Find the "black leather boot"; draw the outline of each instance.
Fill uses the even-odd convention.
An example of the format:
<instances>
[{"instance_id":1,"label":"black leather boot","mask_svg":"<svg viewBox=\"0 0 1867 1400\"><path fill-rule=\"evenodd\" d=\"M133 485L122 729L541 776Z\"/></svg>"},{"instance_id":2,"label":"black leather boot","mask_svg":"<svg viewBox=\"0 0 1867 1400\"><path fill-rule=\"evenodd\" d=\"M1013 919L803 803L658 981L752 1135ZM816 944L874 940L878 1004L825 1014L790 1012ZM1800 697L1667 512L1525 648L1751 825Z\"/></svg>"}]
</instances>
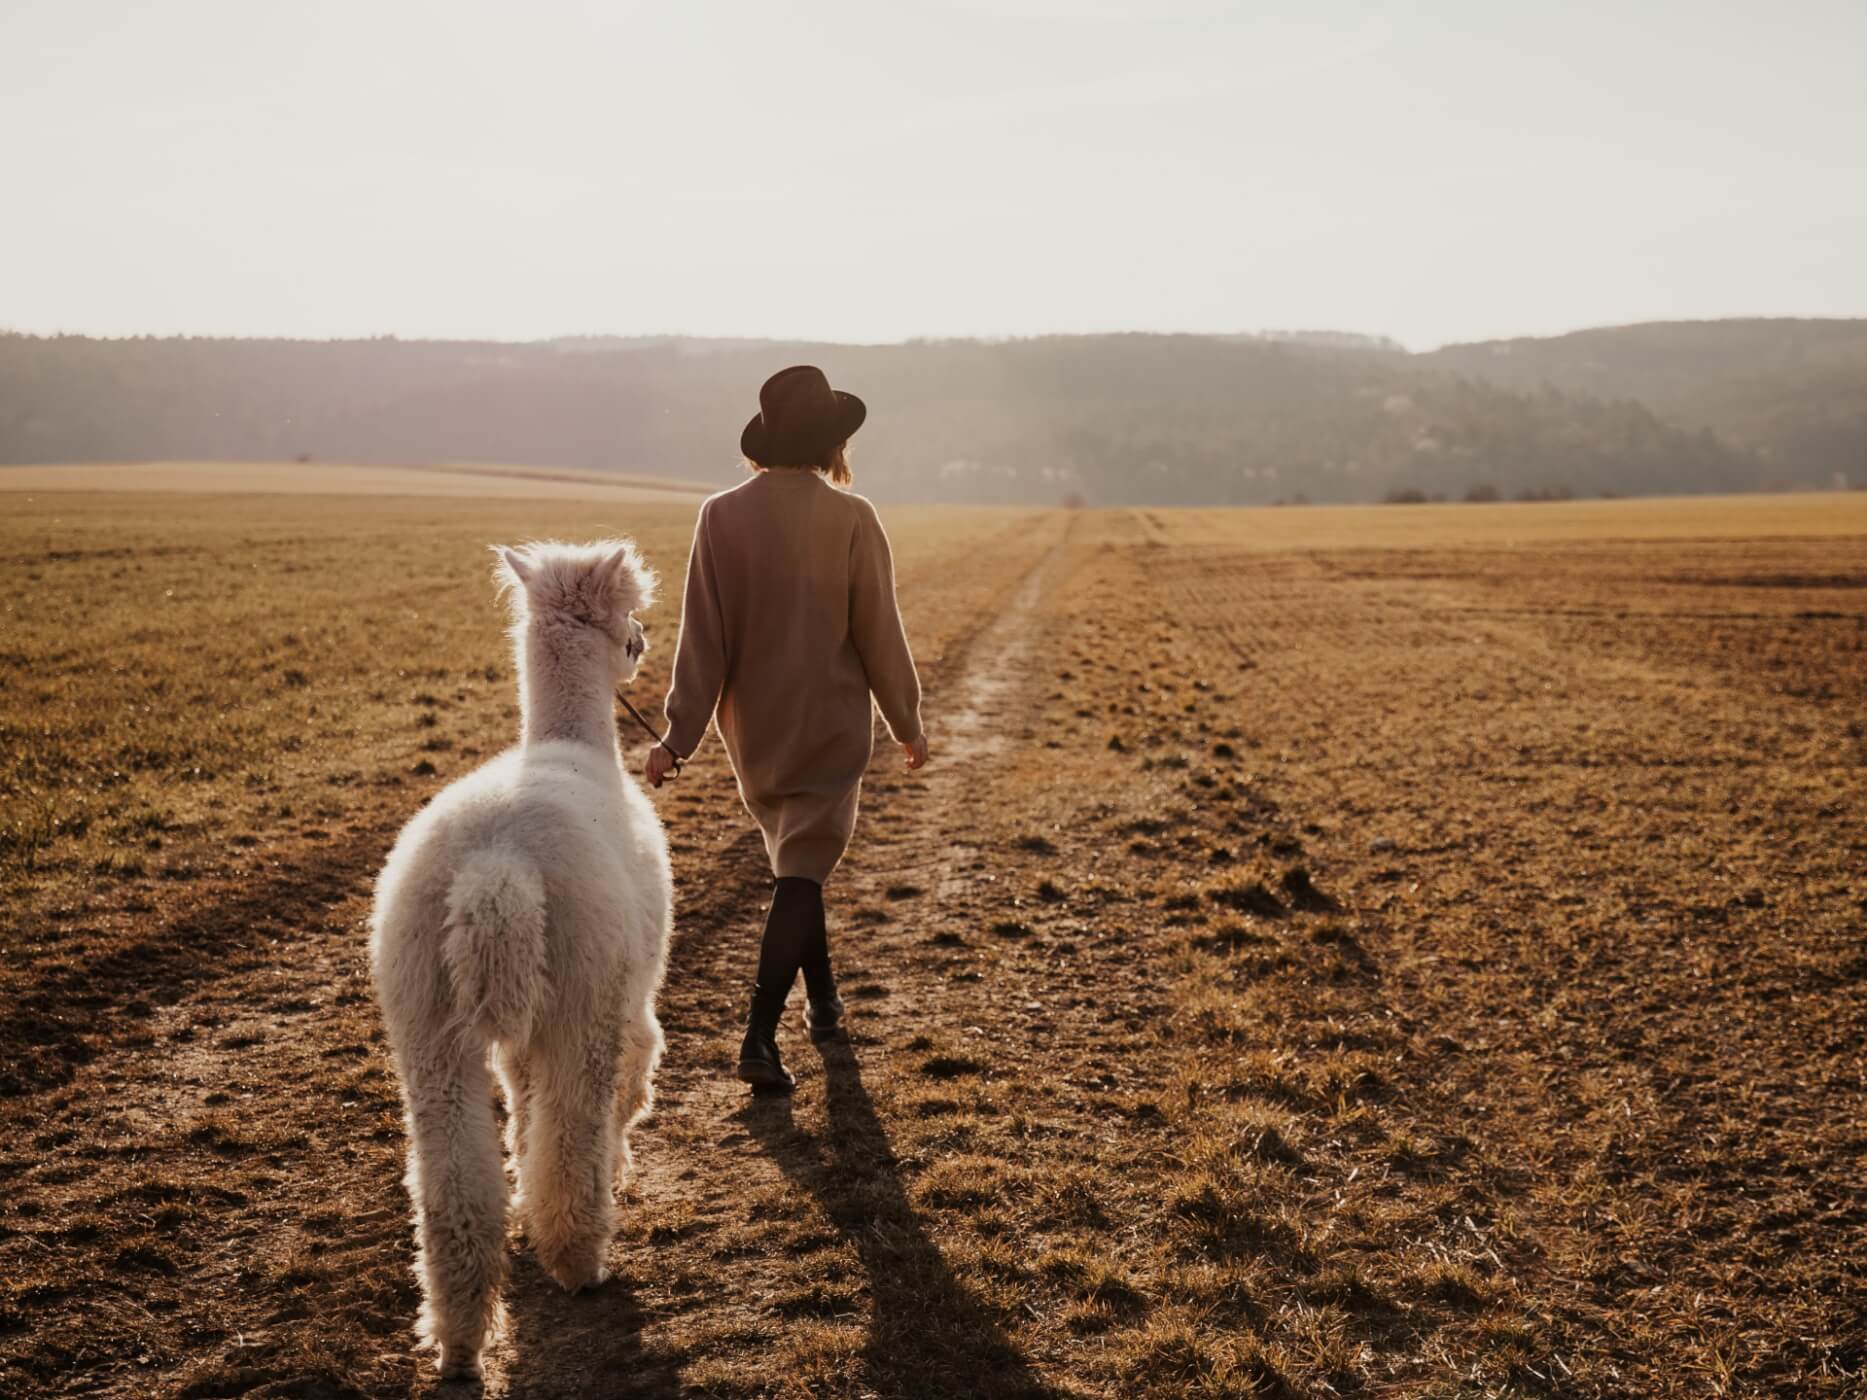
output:
<instances>
[{"instance_id":1,"label":"black leather boot","mask_svg":"<svg viewBox=\"0 0 1867 1400\"><path fill-rule=\"evenodd\" d=\"M795 1088L795 1079L783 1064L775 1037L777 1023L783 1008L783 998L778 999L775 1007L770 1004L771 998L755 989L745 1035L739 1053L737 1077L759 1091L789 1093Z\"/></svg>"},{"instance_id":2,"label":"black leather boot","mask_svg":"<svg viewBox=\"0 0 1867 1400\"><path fill-rule=\"evenodd\" d=\"M805 1010L805 1025L812 1041L820 1044L836 1038L842 1031L842 1023L846 1008L840 996L833 992L825 1003L812 999L808 1001Z\"/></svg>"},{"instance_id":3,"label":"black leather boot","mask_svg":"<svg viewBox=\"0 0 1867 1400\"><path fill-rule=\"evenodd\" d=\"M781 877L775 880L762 938L751 1009L737 1067L737 1077L763 1091L790 1092L795 1086L794 1078L783 1065L776 1042L776 1030L789 993L821 923L821 888L816 882L800 877Z\"/></svg>"},{"instance_id":4,"label":"black leather boot","mask_svg":"<svg viewBox=\"0 0 1867 1400\"><path fill-rule=\"evenodd\" d=\"M837 991L826 961L819 970L806 965L807 998L804 1013L805 1026L812 1041L821 1044L834 1038L841 1032L846 1006ZM818 975L812 976L814 970Z\"/></svg>"},{"instance_id":5,"label":"black leather boot","mask_svg":"<svg viewBox=\"0 0 1867 1400\"><path fill-rule=\"evenodd\" d=\"M807 1030L813 1042L822 1043L835 1038L841 1030L846 1007L838 992L829 959L826 921L820 886L814 886L807 892L811 896L803 911L808 920L808 932L804 941L801 965L807 996L804 1017Z\"/></svg>"}]
</instances>

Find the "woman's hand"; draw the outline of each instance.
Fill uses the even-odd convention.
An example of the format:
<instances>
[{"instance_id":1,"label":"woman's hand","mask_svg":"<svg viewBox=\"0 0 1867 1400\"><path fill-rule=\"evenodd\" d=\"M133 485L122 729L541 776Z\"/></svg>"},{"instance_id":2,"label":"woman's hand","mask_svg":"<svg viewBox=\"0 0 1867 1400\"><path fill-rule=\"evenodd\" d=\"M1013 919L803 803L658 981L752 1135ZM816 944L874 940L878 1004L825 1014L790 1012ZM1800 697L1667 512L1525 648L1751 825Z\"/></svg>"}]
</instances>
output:
<instances>
[{"instance_id":1,"label":"woman's hand","mask_svg":"<svg viewBox=\"0 0 1867 1400\"><path fill-rule=\"evenodd\" d=\"M927 763L929 755L928 740L924 730L915 740L901 745L906 757L906 766L909 771L918 770Z\"/></svg>"},{"instance_id":2,"label":"woman's hand","mask_svg":"<svg viewBox=\"0 0 1867 1400\"><path fill-rule=\"evenodd\" d=\"M659 788L664 779L673 776L678 777L678 769L675 755L663 744L658 743L650 748L646 757L643 770L645 779L651 787Z\"/></svg>"}]
</instances>

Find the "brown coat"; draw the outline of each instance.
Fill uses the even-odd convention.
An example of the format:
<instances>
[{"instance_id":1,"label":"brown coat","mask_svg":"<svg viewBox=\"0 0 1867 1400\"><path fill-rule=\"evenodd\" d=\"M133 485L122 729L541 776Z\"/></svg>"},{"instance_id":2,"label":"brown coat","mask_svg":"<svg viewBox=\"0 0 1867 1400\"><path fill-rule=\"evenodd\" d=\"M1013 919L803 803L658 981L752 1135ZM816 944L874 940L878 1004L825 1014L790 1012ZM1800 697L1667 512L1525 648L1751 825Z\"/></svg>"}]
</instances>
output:
<instances>
[{"instance_id":1,"label":"brown coat","mask_svg":"<svg viewBox=\"0 0 1867 1400\"><path fill-rule=\"evenodd\" d=\"M805 469L771 469L702 503L688 568L681 629L667 702L668 746L680 755L692 754L715 716L746 806L763 832L774 875L825 880L840 859L854 829L859 785L872 753L874 698L897 742L911 742L921 734L919 682L896 602L891 548L872 504Z\"/></svg>"}]
</instances>

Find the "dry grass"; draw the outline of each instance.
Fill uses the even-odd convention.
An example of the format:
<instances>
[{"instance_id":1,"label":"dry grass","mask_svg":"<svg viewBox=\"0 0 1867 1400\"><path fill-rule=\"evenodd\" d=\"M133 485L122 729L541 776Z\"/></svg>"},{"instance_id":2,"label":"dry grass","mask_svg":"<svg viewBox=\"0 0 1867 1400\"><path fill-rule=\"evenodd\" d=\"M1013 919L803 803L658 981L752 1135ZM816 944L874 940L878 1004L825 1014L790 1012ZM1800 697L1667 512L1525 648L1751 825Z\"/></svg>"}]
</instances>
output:
<instances>
[{"instance_id":1,"label":"dry grass","mask_svg":"<svg viewBox=\"0 0 1867 1400\"><path fill-rule=\"evenodd\" d=\"M938 765L910 780L884 754L866 790L863 839L832 887L832 922L855 1038L822 1054L790 1035L803 1084L794 1103L749 1102L724 1075L751 960L763 871L716 749L661 795L681 884L680 935L664 1009L672 1045L606 1291L562 1300L520 1252L490 1391L542 1395L1581 1395L1856 1395L1863 1382L1863 1036L1867 526L1838 531L1833 502L1681 505L1700 541L1660 538L1658 506L1520 508L1494 540L1466 536L1483 510L1373 512L1342 540L1342 512L891 513L910 624L927 665ZM427 793L509 739L512 686L481 547L493 538L630 530L677 592L690 509L418 499L39 498L0 525L10 604L0 672L6 1149L0 1151L0 1392L406 1395L427 1373L406 1345L413 1311L396 1105L361 961L367 883L395 827ZM649 697L663 688L676 597L650 620Z\"/></svg>"}]
</instances>

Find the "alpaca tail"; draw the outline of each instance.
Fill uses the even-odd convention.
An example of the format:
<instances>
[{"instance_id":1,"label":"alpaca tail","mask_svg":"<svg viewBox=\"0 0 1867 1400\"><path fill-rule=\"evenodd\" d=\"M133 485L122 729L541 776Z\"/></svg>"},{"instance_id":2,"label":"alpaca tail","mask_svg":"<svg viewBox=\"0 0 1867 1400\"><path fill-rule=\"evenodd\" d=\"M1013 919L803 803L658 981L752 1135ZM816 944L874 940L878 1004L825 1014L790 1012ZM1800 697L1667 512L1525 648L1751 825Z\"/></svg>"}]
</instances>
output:
<instances>
[{"instance_id":1,"label":"alpaca tail","mask_svg":"<svg viewBox=\"0 0 1867 1400\"><path fill-rule=\"evenodd\" d=\"M531 858L509 848L489 847L467 855L449 889L443 958L453 983L457 1010L463 1019L499 1042L511 1043L527 1040L535 1012L544 1003L546 898L543 878Z\"/></svg>"}]
</instances>

